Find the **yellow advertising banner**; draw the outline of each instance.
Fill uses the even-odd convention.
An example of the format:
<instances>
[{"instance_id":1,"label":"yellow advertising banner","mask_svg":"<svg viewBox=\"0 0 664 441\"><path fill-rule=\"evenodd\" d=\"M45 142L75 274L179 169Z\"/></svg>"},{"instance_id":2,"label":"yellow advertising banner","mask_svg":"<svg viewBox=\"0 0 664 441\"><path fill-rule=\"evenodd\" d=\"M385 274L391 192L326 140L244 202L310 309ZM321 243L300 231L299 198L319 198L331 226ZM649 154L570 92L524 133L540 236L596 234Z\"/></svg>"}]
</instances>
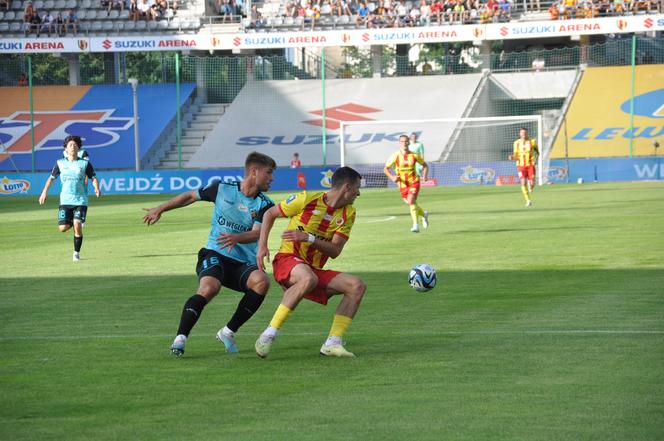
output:
<instances>
[{"instance_id":1,"label":"yellow advertising banner","mask_svg":"<svg viewBox=\"0 0 664 441\"><path fill-rule=\"evenodd\" d=\"M631 66L588 68L584 73L572 101L565 120L558 133L552 151L552 158L563 158L567 156L571 158L600 157L624 157L630 155L630 140L633 139L632 152L633 156L648 156L656 154L655 143L664 144L664 65L638 65L635 70L634 113L633 126L630 125L632 70Z\"/></svg>"}]
</instances>

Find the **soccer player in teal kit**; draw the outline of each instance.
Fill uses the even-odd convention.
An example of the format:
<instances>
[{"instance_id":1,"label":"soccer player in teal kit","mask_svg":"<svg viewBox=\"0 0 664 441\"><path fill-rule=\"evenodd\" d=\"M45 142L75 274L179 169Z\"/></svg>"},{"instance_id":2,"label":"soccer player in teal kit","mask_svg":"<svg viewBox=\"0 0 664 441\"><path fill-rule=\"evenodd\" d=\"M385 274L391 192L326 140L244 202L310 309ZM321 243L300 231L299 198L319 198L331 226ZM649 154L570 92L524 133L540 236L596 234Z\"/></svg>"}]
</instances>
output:
<instances>
[{"instance_id":1,"label":"soccer player in teal kit","mask_svg":"<svg viewBox=\"0 0 664 441\"><path fill-rule=\"evenodd\" d=\"M97 198L101 195L100 187L91 163L79 157L79 152L82 146L82 139L78 136L69 136L64 140L65 158L57 160L50 176L47 180L39 199L40 206L44 204L47 198L49 188L54 180L59 176L61 181L60 204L58 214L58 223L60 232L65 232L74 227L74 244L73 261L79 261L83 238L83 224L86 220L88 204L87 186L87 178L91 179Z\"/></svg>"},{"instance_id":2,"label":"soccer player in teal kit","mask_svg":"<svg viewBox=\"0 0 664 441\"><path fill-rule=\"evenodd\" d=\"M258 269L256 262L257 242L264 212L275 204L263 193L269 189L276 164L272 157L254 152L248 155L245 162L245 175L242 182L215 182L203 188L183 193L157 207L145 210L144 222L151 225L157 222L163 212L186 206L201 200L214 203L210 231L206 246L200 249L196 269L199 279L198 291L185 302L176 336L171 348L173 355L180 356L185 352L185 345L190 332L198 320L204 308L219 292L222 286L244 293L231 320L217 334L217 339L223 343L227 351L233 353L238 352L235 340L235 333L260 307L268 290L270 282L266 273Z\"/></svg>"}]
</instances>

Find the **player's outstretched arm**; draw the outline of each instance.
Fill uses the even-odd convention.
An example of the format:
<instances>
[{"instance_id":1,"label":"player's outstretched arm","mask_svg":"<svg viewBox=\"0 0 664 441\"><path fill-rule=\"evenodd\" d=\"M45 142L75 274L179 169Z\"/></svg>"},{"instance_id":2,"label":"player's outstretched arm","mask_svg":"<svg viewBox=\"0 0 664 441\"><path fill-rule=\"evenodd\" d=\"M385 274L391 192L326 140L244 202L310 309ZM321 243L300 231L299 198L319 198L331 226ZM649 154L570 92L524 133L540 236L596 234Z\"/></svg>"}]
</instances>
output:
<instances>
[{"instance_id":1,"label":"player's outstretched arm","mask_svg":"<svg viewBox=\"0 0 664 441\"><path fill-rule=\"evenodd\" d=\"M49 176L41 193L39 199L39 204L42 205L44 204L47 198L48 192L49 189L52 183L52 180L50 176Z\"/></svg>"},{"instance_id":2,"label":"player's outstretched arm","mask_svg":"<svg viewBox=\"0 0 664 441\"><path fill-rule=\"evenodd\" d=\"M146 212L143 219L143 222L148 224L148 226L156 223L160 218L162 213L168 211L190 205L198 200L198 190L193 190L181 194L158 206L153 208L146 208L142 209Z\"/></svg>"},{"instance_id":3,"label":"player's outstretched arm","mask_svg":"<svg viewBox=\"0 0 664 441\"><path fill-rule=\"evenodd\" d=\"M257 256L256 254L257 265L261 271L265 271L264 262L270 260L268 245L268 240L269 234L274 224L275 219L283 216L277 204L266 211L263 216L263 220L260 229L260 235L258 241Z\"/></svg>"}]
</instances>

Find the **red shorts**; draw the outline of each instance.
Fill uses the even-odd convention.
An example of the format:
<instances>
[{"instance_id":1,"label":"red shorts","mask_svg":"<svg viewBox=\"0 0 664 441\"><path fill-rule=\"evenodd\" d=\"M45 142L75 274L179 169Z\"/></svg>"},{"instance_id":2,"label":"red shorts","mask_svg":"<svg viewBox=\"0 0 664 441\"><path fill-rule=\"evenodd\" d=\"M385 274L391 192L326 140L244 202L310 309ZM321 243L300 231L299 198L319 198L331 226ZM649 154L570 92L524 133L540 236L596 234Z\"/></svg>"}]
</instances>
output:
<instances>
[{"instance_id":1,"label":"red shorts","mask_svg":"<svg viewBox=\"0 0 664 441\"><path fill-rule=\"evenodd\" d=\"M400 187L400 190L402 198L406 201L409 194L412 194L417 198L420 188L420 183L419 181L415 183L408 186Z\"/></svg>"},{"instance_id":2,"label":"red shorts","mask_svg":"<svg viewBox=\"0 0 664 441\"><path fill-rule=\"evenodd\" d=\"M295 255L291 254L277 253L272 261L274 279L286 290L290 285L288 283L292 269L299 264L307 264L318 278L318 284L312 291L303 297L307 299L327 306L329 296L326 290L327 286L334 277L341 273L337 271L317 269L310 266L306 261Z\"/></svg>"},{"instance_id":3,"label":"red shorts","mask_svg":"<svg viewBox=\"0 0 664 441\"><path fill-rule=\"evenodd\" d=\"M530 181L533 181L535 177L535 168L532 164L531 166L517 166L518 175L520 179L526 179Z\"/></svg>"}]
</instances>

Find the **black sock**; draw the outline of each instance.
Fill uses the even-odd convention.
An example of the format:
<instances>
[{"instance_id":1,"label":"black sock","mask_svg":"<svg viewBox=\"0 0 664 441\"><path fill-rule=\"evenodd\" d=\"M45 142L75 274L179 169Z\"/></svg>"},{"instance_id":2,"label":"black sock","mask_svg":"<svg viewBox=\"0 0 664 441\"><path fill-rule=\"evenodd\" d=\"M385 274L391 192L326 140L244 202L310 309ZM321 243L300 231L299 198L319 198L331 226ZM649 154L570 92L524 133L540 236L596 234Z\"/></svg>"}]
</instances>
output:
<instances>
[{"instance_id":1,"label":"black sock","mask_svg":"<svg viewBox=\"0 0 664 441\"><path fill-rule=\"evenodd\" d=\"M256 292L248 288L244 296L240 301L236 310L230 321L228 322L227 326L231 331L235 332L247 321L248 321L259 308L264 300L265 296L257 294Z\"/></svg>"},{"instance_id":2,"label":"black sock","mask_svg":"<svg viewBox=\"0 0 664 441\"><path fill-rule=\"evenodd\" d=\"M186 301L184 305L178 330L177 335L184 334L182 335L188 336L191 330L198 320L207 302L206 298L198 294L195 294Z\"/></svg>"},{"instance_id":3,"label":"black sock","mask_svg":"<svg viewBox=\"0 0 664 441\"><path fill-rule=\"evenodd\" d=\"M80 252L83 240L83 236L74 236L74 251L76 252Z\"/></svg>"}]
</instances>

